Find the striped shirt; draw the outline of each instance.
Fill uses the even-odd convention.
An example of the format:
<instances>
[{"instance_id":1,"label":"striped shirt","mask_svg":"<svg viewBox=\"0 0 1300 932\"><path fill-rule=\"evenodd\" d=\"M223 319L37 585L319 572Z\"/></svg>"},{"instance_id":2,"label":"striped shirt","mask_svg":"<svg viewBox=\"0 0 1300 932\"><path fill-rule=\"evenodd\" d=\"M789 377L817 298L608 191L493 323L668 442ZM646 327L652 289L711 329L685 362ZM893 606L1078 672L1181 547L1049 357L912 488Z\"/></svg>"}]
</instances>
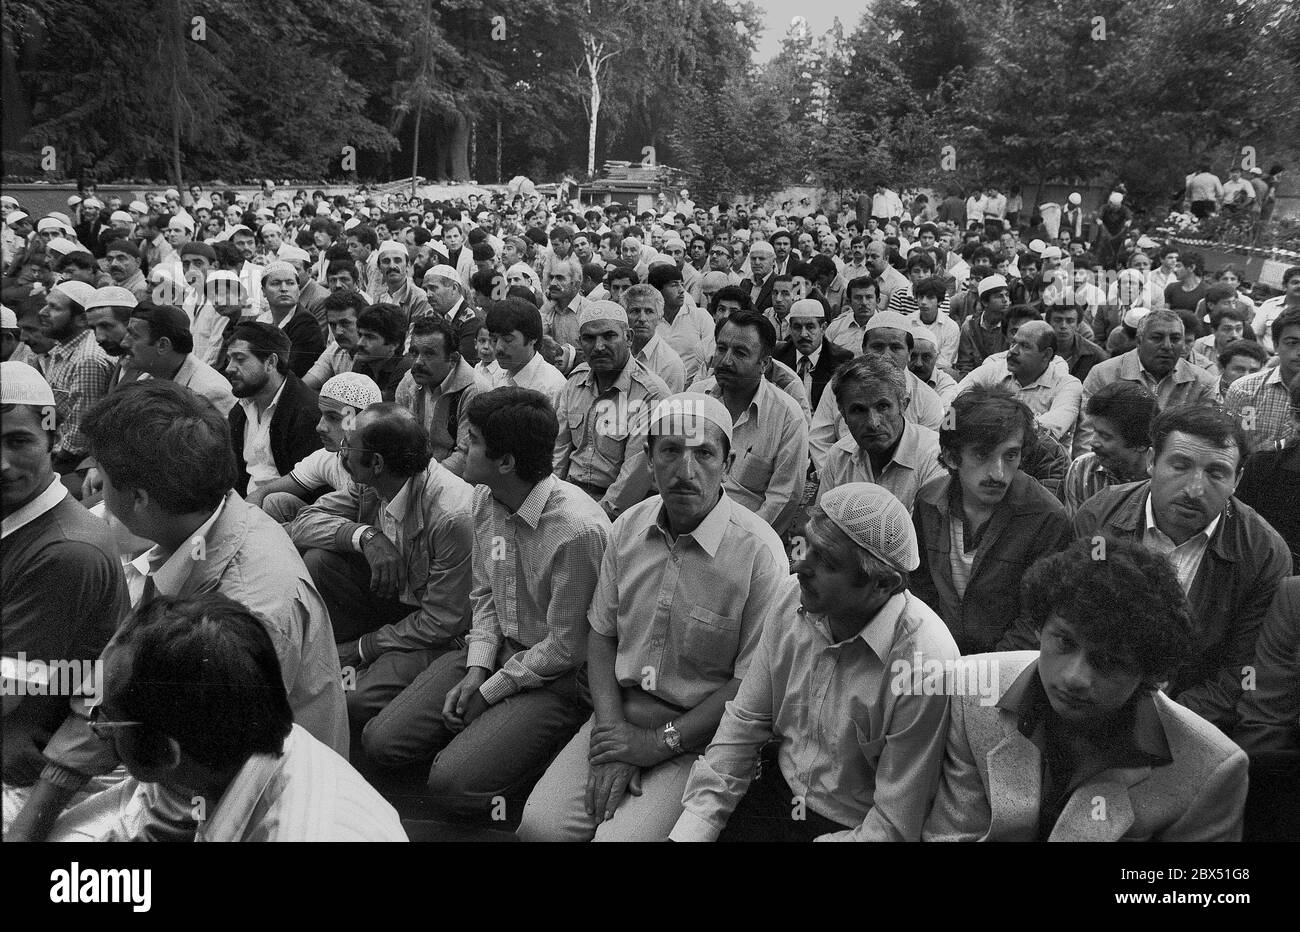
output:
<instances>
[{"instance_id":1,"label":"striped shirt","mask_svg":"<svg viewBox=\"0 0 1300 932\"><path fill-rule=\"evenodd\" d=\"M1251 451L1257 450L1268 441L1288 440L1294 433L1294 424L1287 387L1283 381L1280 367L1274 367L1240 378L1229 387L1225 401L1225 409L1240 420Z\"/></svg>"},{"instance_id":2,"label":"striped shirt","mask_svg":"<svg viewBox=\"0 0 1300 932\"><path fill-rule=\"evenodd\" d=\"M300 726L294 725L279 755L254 754L244 763L205 821L200 821L195 842L403 842L408 840L396 810L345 760Z\"/></svg>"},{"instance_id":3,"label":"striped shirt","mask_svg":"<svg viewBox=\"0 0 1300 932\"><path fill-rule=\"evenodd\" d=\"M85 416L91 407L107 394L113 371L113 360L98 346L93 330L85 330L70 340L58 343L49 351L43 372L54 394L59 417L58 438L53 453L84 457L90 448L82 428Z\"/></svg>"},{"instance_id":4,"label":"striped shirt","mask_svg":"<svg viewBox=\"0 0 1300 932\"><path fill-rule=\"evenodd\" d=\"M494 672L479 689L489 705L523 690L536 688L577 668L585 659L588 609L595 591L610 524L603 510L585 492L551 475L536 485L513 515L483 485L475 488L473 510L476 537L473 559L473 626L468 636L467 666L477 666Z\"/></svg>"},{"instance_id":5,"label":"striped shirt","mask_svg":"<svg viewBox=\"0 0 1300 932\"><path fill-rule=\"evenodd\" d=\"M1124 482L1104 468L1094 452L1088 452L1072 461L1067 471L1062 484L1061 495L1068 516L1073 519L1083 504L1099 491L1112 485L1120 484Z\"/></svg>"}]
</instances>

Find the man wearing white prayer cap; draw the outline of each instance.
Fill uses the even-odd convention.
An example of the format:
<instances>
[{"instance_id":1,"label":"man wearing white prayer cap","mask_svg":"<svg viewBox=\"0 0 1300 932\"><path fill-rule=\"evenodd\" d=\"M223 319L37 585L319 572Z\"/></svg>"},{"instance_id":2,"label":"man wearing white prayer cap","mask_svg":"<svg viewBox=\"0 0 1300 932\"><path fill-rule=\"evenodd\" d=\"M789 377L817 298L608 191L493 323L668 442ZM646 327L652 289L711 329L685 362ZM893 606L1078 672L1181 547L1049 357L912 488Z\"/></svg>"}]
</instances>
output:
<instances>
[{"instance_id":1,"label":"man wearing white prayer cap","mask_svg":"<svg viewBox=\"0 0 1300 932\"><path fill-rule=\"evenodd\" d=\"M383 282L383 288L375 301L394 304L402 308L408 328L416 319L434 314L428 294L411 280L411 269L408 250L402 242L390 238L379 245L377 263Z\"/></svg>"},{"instance_id":2,"label":"man wearing white prayer cap","mask_svg":"<svg viewBox=\"0 0 1300 932\"><path fill-rule=\"evenodd\" d=\"M449 265L441 263L427 270L423 278L423 289L433 313L441 316L456 328L458 336L458 349L464 359L473 360L477 358L475 345L479 330L484 320L485 312L477 310L465 300L467 290L457 270Z\"/></svg>"},{"instance_id":3,"label":"man wearing white prayer cap","mask_svg":"<svg viewBox=\"0 0 1300 932\"><path fill-rule=\"evenodd\" d=\"M560 753L528 799L518 834L523 841L649 841L664 838L682 813L681 798L693 761L716 729L725 705L755 662L767 608L788 576L788 560L779 537L764 521L726 494L723 486L731 455L731 415L722 403L706 394L677 393L658 403L651 414L645 446L660 493L630 507L613 525L591 608L588 669L595 713ZM634 740L605 752L610 722L623 721ZM730 634L714 638L723 619ZM654 678L643 677L647 667L657 670Z\"/></svg>"},{"instance_id":4,"label":"man wearing white prayer cap","mask_svg":"<svg viewBox=\"0 0 1300 932\"><path fill-rule=\"evenodd\" d=\"M62 475L75 473L89 450L89 443L82 430L85 415L94 404L107 393L113 369L113 360L99 347L87 319L86 306L97 289L80 281L65 281L54 286L46 296L46 303L39 313L42 331L56 342L47 355L45 375L60 401L61 421L58 440L53 451L55 469ZM79 492L81 479L68 480Z\"/></svg>"},{"instance_id":5,"label":"man wearing white prayer cap","mask_svg":"<svg viewBox=\"0 0 1300 932\"><path fill-rule=\"evenodd\" d=\"M21 332L16 312L7 306L0 306L0 361L7 361L14 357L15 352L20 345ZM28 360L24 359L20 361L26 362Z\"/></svg>"},{"instance_id":6,"label":"man wearing white prayer cap","mask_svg":"<svg viewBox=\"0 0 1300 932\"><path fill-rule=\"evenodd\" d=\"M824 307L820 301L805 298L796 301L792 304L788 319L790 339L779 346L774 358L794 371L803 383L806 395L815 409L836 368L853 358L853 353L834 344L824 338L826 324Z\"/></svg>"},{"instance_id":7,"label":"man wearing white prayer cap","mask_svg":"<svg viewBox=\"0 0 1300 932\"><path fill-rule=\"evenodd\" d=\"M919 547L908 510L887 490L869 483L850 483L827 492L813 512L803 535L796 569L774 597L757 651L705 754L695 762L682 798L684 811L669 836L672 840L917 841L942 768L951 693L942 678L927 684L922 676L956 662L960 653L945 623L909 590L909 573L919 565ZM791 799L799 802L801 819L790 819Z\"/></svg>"},{"instance_id":8,"label":"man wearing white prayer cap","mask_svg":"<svg viewBox=\"0 0 1300 932\"><path fill-rule=\"evenodd\" d=\"M644 499L649 489L649 474L641 442L652 407L671 393L665 382L633 357L626 309L613 301L586 302L578 316L578 339L584 360L568 378L557 406L559 426L554 463L555 475L574 484L600 503L612 520L626 507Z\"/></svg>"}]
</instances>

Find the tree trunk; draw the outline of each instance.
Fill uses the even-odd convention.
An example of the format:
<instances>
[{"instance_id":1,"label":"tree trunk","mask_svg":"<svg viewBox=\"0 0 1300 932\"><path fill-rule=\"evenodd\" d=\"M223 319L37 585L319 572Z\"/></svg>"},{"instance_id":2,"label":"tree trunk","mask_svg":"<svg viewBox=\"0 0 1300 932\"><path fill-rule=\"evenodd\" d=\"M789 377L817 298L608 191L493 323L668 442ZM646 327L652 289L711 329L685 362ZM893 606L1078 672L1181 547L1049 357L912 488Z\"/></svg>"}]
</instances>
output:
<instances>
[{"instance_id":1,"label":"tree trunk","mask_svg":"<svg viewBox=\"0 0 1300 932\"><path fill-rule=\"evenodd\" d=\"M172 122L172 138L173 182L179 192L184 190L181 166L180 148L181 94L181 73L185 52L184 20L181 8L181 0L174 0L172 6L174 20L172 34L174 45L172 51L173 76L171 96Z\"/></svg>"},{"instance_id":2,"label":"tree trunk","mask_svg":"<svg viewBox=\"0 0 1300 932\"><path fill-rule=\"evenodd\" d=\"M502 168L502 127L500 114L498 114L496 122L496 183L499 184L503 183Z\"/></svg>"},{"instance_id":3,"label":"tree trunk","mask_svg":"<svg viewBox=\"0 0 1300 932\"><path fill-rule=\"evenodd\" d=\"M416 109L416 115L414 124L413 145L413 157L411 173L412 179L412 187L411 194L414 198L417 183L420 140L420 133L422 117L422 107Z\"/></svg>"},{"instance_id":4,"label":"tree trunk","mask_svg":"<svg viewBox=\"0 0 1300 932\"><path fill-rule=\"evenodd\" d=\"M593 178L595 174L595 166L598 116L601 103L601 89L599 79L599 60L588 54L587 61L590 78L590 84L589 111L590 115L588 143L587 172L589 178Z\"/></svg>"},{"instance_id":5,"label":"tree trunk","mask_svg":"<svg viewBox=\"0 0 1300 932\"><path fill-rule=\"evenodd\" d=\"M450 176L453 181L462 182L469 182L470 176L468 159L469 131L469 122L463 114L457 113L451 120L451 136L449 146L450 170Z\"/></svg>"}]
</instances>

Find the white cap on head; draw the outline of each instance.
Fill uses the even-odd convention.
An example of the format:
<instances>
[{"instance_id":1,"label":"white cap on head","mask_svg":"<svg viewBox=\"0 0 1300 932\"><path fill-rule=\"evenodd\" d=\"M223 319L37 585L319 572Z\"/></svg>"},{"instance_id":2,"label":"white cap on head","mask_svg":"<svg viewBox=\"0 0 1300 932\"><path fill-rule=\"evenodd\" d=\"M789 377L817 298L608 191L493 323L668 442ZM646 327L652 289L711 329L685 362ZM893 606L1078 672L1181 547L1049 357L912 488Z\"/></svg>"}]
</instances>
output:
<instances>
[{"instance_id":1,"label":"white cap on head","mask_svg":"<svg viewBox=\"0 0 1300 932\"><path fill-rule=\"evenodd\" d=\"M357 372L344 372L329 378L322 386L319 392L319 399L324 402L332 401L340 408L352 408L359 411L371 404L379 403L383 400L381 391L372 378Z\"/></svg>"},{"instance_id":2,"label":"white cap on head","mask_svg":"<svg viewBox=\"0 0 1300 932\"><path fill-rule=\"evenodd\" d=\"M791 307L789 313L789 318L806 318L825 319L825 311L822 303L814 299L805 298L794 302Z\"/></svg>"},{"instance_id":3,"label":"white cap on head","mask_svg":"<svg viewBox=\"0 0 1300 932\"><path fill-rule=\"evenodd\" d=\"M389 254L400 255L405 259L408 255L406 247L394 240L387 240L379 245L378 254L380 258Z\"/></svg>"},{"instance_id":4,"label":"white cap on head","mask_svg":"<svg viewBox=\"0 0 1300 932\"><path fill-rule=\"evenodd\" d=\"M283 235L283 230L277 223L269 222L264 224L260 227L260 231L264 236L268 233L279 233Z\"/></svg>"},{"instance_id":5,"label":"white cap on head","mask_svg":"<svg viewBox=\"0 0 1300 932\"><path fill-rule=\"evenodd\" d=\"M15 209L8 212L5 216L4 221L7 226L15 224L29 217L29 214L20 209Z\"/></svg>"},{"instance_id":6,"label":"white cap on head","mask_svg":"<svg viewBox=\"0 0 1300 932\"><path fill-rule=\"evenodd\" d=\"M7 210L17 208L19 204L16 198L6 194L4 195L0 195L0 208L3 208Z\"/></svg>"},{"instance_id":7,"label":"white cap on head","mask_svg":"<svg viewBox=\"0 0 1300 932\"><path fill-rule=\"evenodd\" d=\"M83 200L79 195L73 194L67 198L66 204L70 208L74 208L81 204Z\"/></svg>"},{"instance_id":8,"label":"white cap on head","mask_svg":"<svg viewBox=\"0 0 1300 932\"><path fill-rule=\"evenodd\" d=\"M1073 206L1077 206L1081 204L1081 195L1076 192L1070 194L1068 198L1068 202Z\"/></svg>"},{"instance_id":9,"label":"white cap on head","mask_svg":"<svg viewBox=\"0 0 1300 932\"><path fill-rule=\"evenodd\" d=\"M651 414L647 433L659 436L686 436L688 445L697 445L707 439L703 425L705 422L712 423L720 428L730 443L733 437L733 420L727 408L717 398L703 393L681 392L660 401Z\"/></svg>"},{"instance_id":10,"label":"white cap on head","mask_svg":"<svg viewBox=\"0 0 1300 932\"><path fill-rule=\"evenodd\" d=\"M82 206L90 208L98 208L102 209L105 205L101 201L94 197L83 199Z\"/></svg>"},{"instance_id":11,"label":"white cap on head","mask_svg":"<svg viewBox=\"0 0 1300 932\"><path fill-rule=\"evenodd\" d=\"M874 483L858 482L838 486L825 494L819 504L826 516L860 547L888 563L908 571L916 570L920 566L919 549L912 520L905 506L889 491Z\"/></svg>"},{"instance_id":12,"label":"white cap on head","mask_svg":"<svg viewBox=\"0 0 1300 932\"><path fill-rule=\"evenodd\" d=\"M19 325L17 319L16 311L6 306L0 306L0 329L18 329Z\"/></svg>"},{"instance_id":13,"label":"white cap on head","mask_svg":"<svg viewBox=\"0 0 1300 932\"><path fill-rule=\"evenodd\" d=\"M292 243L286 243L281 246L277 252L279 259L287 261L299 261L306 263L311 261L310 254L304 249Z\"/></svg>"},{"instance_id":14,"label":"white cap on head","mask_svg":"<svg viewBox=\"0 0 1300 932\"><path fill-rule=\"evenodd\" d=\"M586 304L580 314L578 323L580 327L593 322L605 320L613 321L628 325L628 319L625 309L617 303L609 300L598 300Z\"/></svg>"},{"instance_id":15,"label":"white cap on head","mask_svg":"<svg viewBox=\"0 0 1300 932\"><path fill-rule=\"evenodd\" d=\"M120 222L125 223L133 223L134 219L128 212L119 210L111 213L109 220L114 223Z\"/></svg>"},{"instance_id":16,"label":"white cap on head","mask_svg":"<svg viewBox=\"0 0 1300 932\"><path fill-rule=\"evenodd\" d=\"M1157 248L1159 244L1149 236L1143 235L1137 239L1135 244L1138 249L1142 250L1153 249Z\"/></svg>"},{"instance_id":17,"label":"white cap on head","mask_svg":"<svg viewBox=\"0 0 1300 932\"><path fill-rule=\"evenodd\" d=\"M1056 246L1047 246L1041 250L1040 257L1043 259L1054 259L1058 260L1062 258L1064 254L1060 248Z\"/></svg>"},{"instance_id":18,"label":"white cap on head","mask_svg":"<svg viewBox=\"0 0 1300 932\"><path fill-rule=\"evenodd\" d=\"M172 216L168 224L168 228L180 228L192 233L195 228L194 220L186 213L182 211Z\"/></svg>"},{"instance_id":19,"label":"white cap on head","mask_svg":"<svg viewBox=\"0 0 1300 932\"><path fill-rule=\"evenodd\" d=\"M765 240L758 240L753 243L749 251L750 256L762 256L775 257L775 253L773 248L769 242Z\"/></svg>"},{"instance_id":20,"label":"white cap on head","mask_svg":"<svg viewBox=\"0 0 1300 932\"><path fill-rule=\"evenodd\" d=\"M362 221L356 217L352 217L343 224L343 231L346 233L359 226L362 225Z\"/></svg>"},{"instance_id":21,"label":"white cap on head","mask_svg":"<svg viewBox=\"0 0 1300 932\"><path fill-rule=\"evenodd\" d=\"M896 311L883 311L872 316L864 327L864 333L877 329L894 329L906 332L911 331L911 323L910 318Z\"/></svg>"},{"instance_id":22,"label":"white cap on head","mask_svg":"<svg viewBox=\"0 0 1300 932\"><path fill-rule=\"evenodd\" d=\"M460 277L456 269L448 265L439 264L432 267L425 272L424 277L426 281L431 277L442 278L456 283L460 283Z\"/></svg>"},{"instance_id":23,"label":"white cap on head","mask_svg":"<svg viewBox=\"0 0 1300 932\"><path fill-rule=\"evenodd\" d=\"M937 339L933 330L922 322L919 315L909 318L910 330L913 336L914 340L924 340L936 346L937 349Z\"/></svg>"},{"instance_id":24,"label":"white cap on head","mask_svg":"<svg viewBox=\"0 0 1300 932\"><path fill-rule=\"evenodd\" d=\"M37 231L43 233L49 231L63 231L65 228L65 224L53 216L47 216L39 220L36 225Z\"/></svg>"},{"instance_id":25,"label":"white cap on head","mask_svg":"<svg viewBox=\"0 0 1300 932\"><path fill-rule=\"evenodd\" d=\"M55 401L53 390L40 372L34 367L23 362L11 360L0 363L0 404L17 404L41 406L55 406Z\"/></svg>"},{"instance_id":26,"label":"white cap on head","mask_svg":"<svg viewBox=\"0 0 1300 932\"><path fill-rule=\"evenodd\" d=\"M730 282L730 277L724 272L712 270L705 273L701 280L701 288L711 288L715 291L727 286Z\"/></svg>"},{"instance_id":27,"label":"white cap on head","mask_svg":"<svg viewBox=\"0 0 1300 932\"><path fill-rule=\"evenodd\" d=\"M676 246L685 249L686 245L679 235L674 234L664 239L663 248L666 249Z\"/></svg>"},{"instance_id":28,"label":"white cap on head","mask_svg":"<svg viewBox=\"0 0 1300 932\"><path fill-rule=\"evenodd\" d=\"M1032 239L1028 245L1028 249L1032 254L1040 255L1046 247L1046 243L1040 239Z\"/></svg>"},{"instance_id":29,"label":"white cap on head","mask_svg":"<svg viewBox=\"0 0 1300 932\"><path fill-rule=\"evenodd\" d=\"M76 303L84 308L89 300L91 300L96 290L93 286L80 281L70 280L58 283L50 291L55 292L60 292Z\"/></svg>"},{"instance_id":30,"label":"white cap on head","mask_svg":"<svg viewBox=\"0 0 1300 932\"><path fill-rule=\"evenodd\" d=\"M1122 323L1129 328L1135 329L1139 326L1143 319L1151 313L1150 309L1143 307L1139 307L1135 306L1128 309L1123 316Z\"/></svg>"},{"instance_id":31,"label":"white cap on head","mask_svg":"<svg viewBox=\"0 0 1300 932\"><path fill-rule=\"evenodd\" d=\"M287 262L283 261L273 261L264 268L260 276L264 280L274 273L288 274L296 280L297 276L297 270Z\"/></svg>"},{"instance_id":32,"label":"white cap on head","mask_svg":"<svg viewBox=\"0 0 1300 932\"><path fill-rule=\"evenodd\" d=\"M56 237L49 241L46 246L47 250L60 256L65 256L73 252L80 251L87 251L79 244L61 236Z\"/></svg>"},{"instance_id":33,"label":"white cap on head","mask_svg":"<svg viewBox=\"0 0 1300 932\"><path fill-rule=\"evenodd\" d=\"M68 231L70 235L75 235L70 218L66 214L59 212L50 212L48 216L60 222L64 229Z\"/></svg>"},{"instance_id":34,"label":"white cap on head","mask_svg":"<svg viewBox=\"0 0 1300 932\"><path fill-rule=\"evenodd\" d=\"M203 197L195 202L193 206L195 210L205 209L212 210L213 206L211 200L206 197Z\"/></svg>"},{"instance_id":35,"label":"white cap on head","mask_svg":"<svg viewBox=\"0 0 1300 932\"><path fill-rule=\"evenodd\" d=\"M647 268L659 265L676 265L676 259L669 255L662 253L656 253L647 264Z\"/></svg>"},{"instance_id":36,"label":"white cap on head","mask_svg":"<svg viewBox=\"0 0 1300 932\"><path fill-rule=\"evenodd\" d=\"M87 310L100 307L123 307L134 308L138 306L138 301L133 293L129 290L119 286L106 286L95 290L84 305Z\"/></svg>"},{"instance_id":37,"label":"white cap on head","mask_svg":"<svg viewBox=\"0 0 1300 932\"><path fill-rule=\"evenodd\" d=\"M980 280L978 287L978 295L981 297L994 290L1001 289L1009 289L1009 284L1004 276L995 273Z\"/></svg>"},{"instance_id":38,"label":"white cap on head","mask_svg":"<svg viewBox=\"0 0 1300 932\"><path fill-rule=\"evenodd\" d=\"M165 198L171 198L180 199L180 192L173 188L169 188L165 190L164 195Z\"/></svg>"},{"instance_id":39,"label":"white cap on head","mask_svg":"<svg viewBox=\"0 0 1300 932\"><path fill-rule=\"evenodd\" d=\"M149 210L148 205L142 201L136 200L127 205L129 210L144 214L148 214Z\"/></svg>"}]
</instances>

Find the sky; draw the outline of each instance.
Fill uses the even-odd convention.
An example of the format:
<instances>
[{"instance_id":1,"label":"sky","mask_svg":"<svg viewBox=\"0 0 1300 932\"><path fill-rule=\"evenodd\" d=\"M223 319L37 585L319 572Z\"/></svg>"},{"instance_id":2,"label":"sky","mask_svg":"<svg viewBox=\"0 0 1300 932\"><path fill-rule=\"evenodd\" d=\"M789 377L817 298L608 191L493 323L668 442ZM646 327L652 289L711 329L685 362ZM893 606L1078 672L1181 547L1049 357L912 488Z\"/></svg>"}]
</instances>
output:
<instances>
[{"instance_id":1,"label":"sky","mask_svg":"<svg viewBox=\"0 0 1300 932\"><path fill-rule=\"evenodd\" d=\"M803 16L807 21L810 32L817 36L830 28L834 19L838 17L844 26L846 35L854 29L867 5L866 0L753 0L754 4L766 12L766 29L761 36L756 57L759 62L765 62L777 54L781 40L787 31L794 16Z\"/></svg>"}]
</instances>

